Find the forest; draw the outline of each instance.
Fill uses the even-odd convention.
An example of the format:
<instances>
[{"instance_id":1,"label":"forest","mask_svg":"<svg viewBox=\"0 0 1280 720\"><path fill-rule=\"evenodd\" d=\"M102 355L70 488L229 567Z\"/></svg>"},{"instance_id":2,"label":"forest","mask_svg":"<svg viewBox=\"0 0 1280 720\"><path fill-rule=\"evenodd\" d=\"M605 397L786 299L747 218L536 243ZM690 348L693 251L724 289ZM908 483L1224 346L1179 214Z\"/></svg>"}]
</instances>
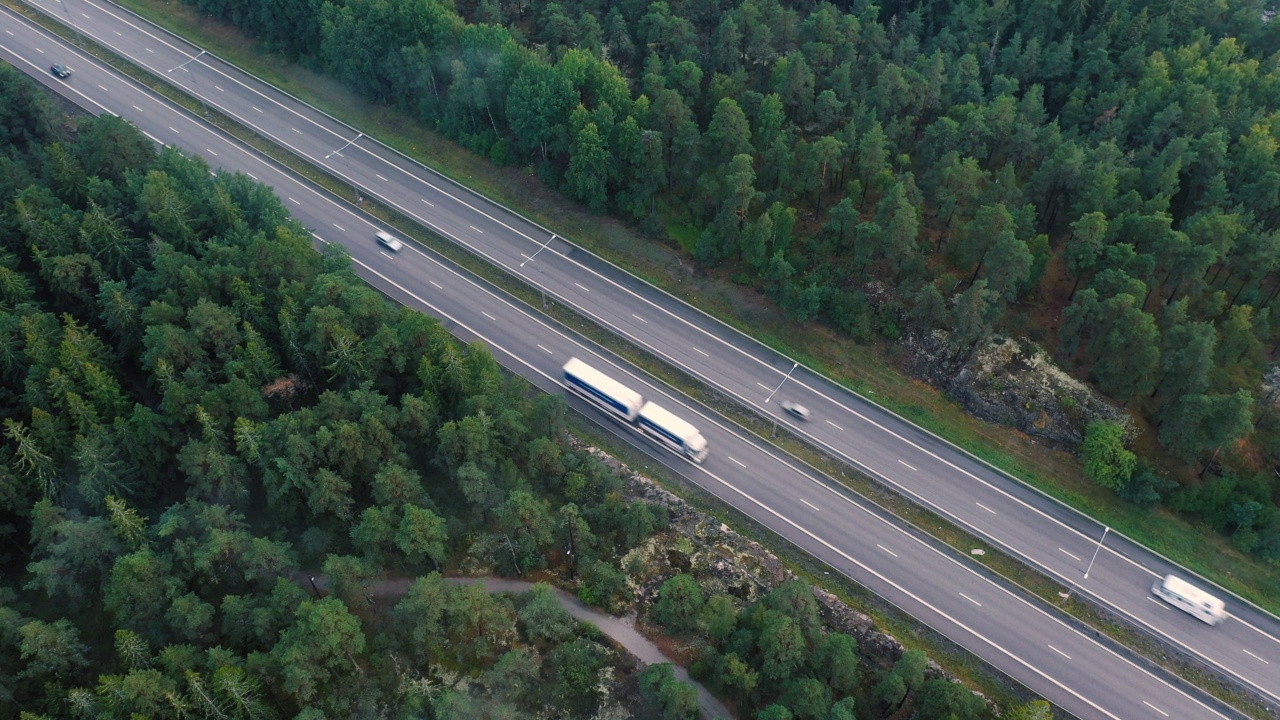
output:
<instances>
[{"instance_id":1,"label":"forest","mask_svg":"<svg viewBox=\"0 0 1280 720\"><path fill-rule=\"evenodd\" d=\"M0 198L0 396L4 437L0 466L0 715L24 719L251 718L406 718L468 720L549 717L685 720L698 716L697 693L664 663L641 668L594 627L575 622L545 583L516 595L448 581L456 573L550 579L586 603L615 612L636 608L638 547L647 543L673 554L667 507L629 496L618 473L568 434L563 398L543 394L502 371L484 346L459 344L435 320L392 303L357 278L341 250L318 251L268 187L153 143L118 117L63 115L20 72L0 64ZM864 657L855 638L825 624L810 586L795 580L746 597L724 592L663 562L655 601L638 608L647 622L688 647L692 674L743 716L778 720L864 720L912 713L925 720L989 720L993 709L963 686L935 674L918 648L890 658ZM1038 701L1006 710L1005 718L1046 720L1049 706ZM377 587L388 581L402 585L390 603Z\"/></svg>"},{"instance_id":2,"label":"forest","mask_svg":"<svg viewBox=\"0 0 1280 720\"><path fill-rule=\"evenodd\" d=\"M570 198L633 223L656 242L679 242L701 267L758 290L796 322L823 322L862 343L941 335L957 370L993 337L1028 338L1123 409L1133 421L1121 430L1094 428L1089 475L1132 503L1167 505L1230 537L1241 551L1280 562L1280 419L1272 412L1280 379L1266 374L1280 336L1269 315L1280 286L1280 71L1280 26L1273 1L1075 0L916 1L649 0L189 0L202 12L230 21L273 50L339 79L371 101L394 106L496 164L523 167Z\"/></svg>"}]
</instances>

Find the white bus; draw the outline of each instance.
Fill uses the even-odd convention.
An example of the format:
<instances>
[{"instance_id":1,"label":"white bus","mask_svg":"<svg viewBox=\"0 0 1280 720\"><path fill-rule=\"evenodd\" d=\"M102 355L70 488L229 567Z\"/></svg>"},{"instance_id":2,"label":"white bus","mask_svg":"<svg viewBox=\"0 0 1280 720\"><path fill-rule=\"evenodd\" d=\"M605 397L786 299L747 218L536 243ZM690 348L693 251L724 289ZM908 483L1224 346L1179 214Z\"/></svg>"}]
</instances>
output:
<instances>
[{"instance_id":1,"label":"white bus","mask_svg":"<svg viewBox=\"0 0 1280 720\"><path fill-rule=\"evenodd\" d=\"M1226 618L1225 606L1222 600L1209 594L1174 575L1168 575L1155 582L1152 588L1153 593L1170 604L1192 615L1210 625L1217 625Z\"/></svg>"},{"instance_id":2,"label":"white bus","mask_svg":"<svg viewBox=\"0 0 1280 720\"><path fill-rule=\"evenodd\" d=\"M575 358L571 358L563 367L563 378L566 388L583 397L609 414L629 422L635 422L643 402L642 396Z\"/></svg>"},{"instance_id":3,"label":"white bus","mask_svg":"<svg viewBox=\"0 0 1280 720\"><path fill-rule=\"evenodd\" d=\"M708 454L706 440L693 426L652 402L646 402L640 411L637 423L640 430L672 450L698 463L703 462Z\"/></svg>"},{"instance_id":4,"label":"white bus","mask_svg":"<svg viewBox=\"0 0 1280 720\"><path fill-rule=\"evenodd\" d=\"M644 402L642 396L575 358L571 358L562 368L564 385L570 391L584 398L610 415L633 424L643 433L653 438L669 449L700 464L707 457L707 442L693 426L651 402Z\"/></svg>"}]
</instances>

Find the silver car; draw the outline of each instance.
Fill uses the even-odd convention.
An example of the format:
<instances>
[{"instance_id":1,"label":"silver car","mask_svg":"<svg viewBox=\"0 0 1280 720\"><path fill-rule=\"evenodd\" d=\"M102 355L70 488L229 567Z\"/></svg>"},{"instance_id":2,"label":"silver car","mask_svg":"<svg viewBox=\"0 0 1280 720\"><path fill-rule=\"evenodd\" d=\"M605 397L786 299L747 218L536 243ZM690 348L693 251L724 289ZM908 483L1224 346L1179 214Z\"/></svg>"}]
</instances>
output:
<instances>
[{"instance_id":1,"label":"silver car","mask_svg":"<svg viewBox=\"0 0 1280 720\"><path fill-rule=\"evenodd\" d=\"M389 234L383 231L377 231L375 235L378 242L393 252L399 252L404 245L401 241Z\"/></svg>"},{"instance_id":2,"label":"silver car","mask_svg":"<svg viewBox=\"0 0 1280 720\"><path fill-rule=\"evenodd\" d=\"M810 411L807 407L791 401L785 401L780 404L786 412L801 420L805 420L809 419Z\"/></svg>"}]
</instances>

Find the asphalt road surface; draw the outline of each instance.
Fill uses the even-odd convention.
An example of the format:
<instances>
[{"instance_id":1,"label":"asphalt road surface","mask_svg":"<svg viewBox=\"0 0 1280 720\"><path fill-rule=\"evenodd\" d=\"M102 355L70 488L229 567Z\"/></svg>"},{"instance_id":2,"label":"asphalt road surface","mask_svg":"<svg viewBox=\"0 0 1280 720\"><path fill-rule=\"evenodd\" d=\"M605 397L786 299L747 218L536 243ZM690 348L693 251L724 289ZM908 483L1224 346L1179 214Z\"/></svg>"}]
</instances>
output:
<instances>
[{"instance_id":1,"label":"asphalt road surface","mask_svg":"<svg viewBox=\"0 0 1280 720\"><path fill-rule=\"evenodd\" d=\"M1081 718L1213 718L1222 714L1071 627L1060 618L987 580L966 563L902 530L849 495L636 374L411 245L394 257L375 245L369 220L274 167L7 12L0 41L0 56L94 113L112 111L135 123L156 140L205 157L213 166L243 172L274 187L289 209L323 241L347 245L360 275L401 302L441 318L458 337L486 341L501 362L549 392L560 392L559 368L570 356L578 356L698 426L710 442L711 456L699 467L662 452L623 426L612 425L575 398L569 403L749 515ZM1054 544L1045 562L1066 579L1080 574L1098 541L1071 527L1072 513L1015 485L994 485L1001 477L935 438L806 372L776 358L762 361L741 348L751 341L518 219L439 179L423 181L426 171L384 150L407 169L378 169L373 178L387 177L377 195L395 198L431 227L543 285L561 299L580 293L576 303L584 312L673 360L688 356L691 372L721 376L736 395L772 413L777 407L762 403L782 383L779 396L798 400L814 409L814 418L802 429L817 442L829 442L852 460L985 535L1001 538L1022 526L1027 552ZM1150 599L1147 590L1159 560L1130 561L1141 550L1108 541L1081 590L1107 593L1108 600L1197 652L1224 647L1238 633L1250 643L1234 649L1264 669L1241 675L1261 687L1274 687L1280 662L1274 637L1238 616L1214 629ZM177 66L193 58L133 28L141 22L104 6L69 0L62 18L76 17L76 28L111 45L130 45L124 34L136 35L134 61L167 52L177 61L158 72L171 76L185 72ZM334 138L234 79L204 65L207 55L189 62L204 79L191 82L222 97L235 87L254 99L249 112L283 114L294 146ZM332 158L354 167L380 160L357 143ZM72 78L58 81L46 69L55 61L73 69ZM1237 659L1223 653L1220 667L1233 668ZM978 488L977 501L958 488ZM342 148L335 140L324 154ZM972 504L980 514L967 521Z\"/></svg>"}]
</instances>

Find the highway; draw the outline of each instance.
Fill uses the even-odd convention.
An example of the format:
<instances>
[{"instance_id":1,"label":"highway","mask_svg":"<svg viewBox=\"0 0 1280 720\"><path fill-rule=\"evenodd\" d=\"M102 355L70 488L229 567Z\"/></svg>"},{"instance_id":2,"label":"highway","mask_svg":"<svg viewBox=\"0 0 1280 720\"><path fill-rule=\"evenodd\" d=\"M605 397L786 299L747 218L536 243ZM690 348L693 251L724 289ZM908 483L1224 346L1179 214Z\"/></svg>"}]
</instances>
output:
<instances>
[{"instance_id":1,"label":"highway","mask_svg":"<svg viewBox=\"0 0 1280 720\"><path fill-rule=\"evenodd\" d=\"M1217 713L908 534L782 458L674 398L658 401L697 424L711 442L712 456L704 467L686 466L667 454L661 456L693 480L1080 717L1219 717ZM528 277L562 299L580 293L575 303L583 312L652 349L703 376L716 375L738 398L772 413L762 402L793 366L776 358L762 362L737 346L748 340L669 298L674 310L657 301L664 297L566 243L437 178L426 183L426 171L382 149L405 167L371 167L367 176L355 170L381 160L358 142L333 155L346 142L265 99L244 82L205 65L206 55L178 68L195 56L141 35L138 64L149 55L173 54L150 66L166 76L202 76L185 82L208 91L206 102L247 93L247 113L284 115L276 141L321 159L327 154L361 186L405 209L443 234ZM326 241L347 244L363 276L404 302L444 319L459 337L484 339L504 364L554 392L557 369L572 353L620 378L628 375L543 323L410 247L393 259L373 246L369 222L231 145L182 114L158 110L157 102L84 58L7 14L3 42L6 59L96 113L109 108L140 126L156 139L204 156L213 165L245 172L274 186L292 212ZM913 427L798 369L778 395L810 404L816 415L803 431L893 483L936 477L938 489L923 484L909 493L961 508L946 515L964 517L966 497L947 484L987 488L974 504L997 536L1020 528L1017 517L1034 494L980 484L994 473ZM1238 618L1213 629L1149 599L1147 574L1136 584L1127 579L1136 566L1107 544L1082 589L1105 588L1127 612L1150 614L1155 624L1188 646L1216 645L1233 630L1250 627ZM111 45L137 30L135 17L105 15L102 6L70 0L66 16L81 8L76 28ZM1078 531L1072 542L1057 545L1069 575L1079 574L1097 539ZM1051 503L1048 511L1035 510L1031 548L1041 546L1047 530L1071 529ZM50 62L61 62L76 71L69 81L57 81L46 72ZM653 399L663 395L645 379L624 380ZM1273 647L1242 648L1260 664L1269 663ZM1256 673L1263 686L1277 679ZM615 427L634 443L644 442Z\"/></svg>"},{"instance_id":2,"label":"highway","mask_svg":"<svg viewBox=\"0 0 1280 720\"><path fill-rule=\"evenodd\" d=\"M356 130L301 103L112 4L86 0L29 0L32 4L205 101L209 105L320 166L498 266L523 277L563 303L762 414L787 424L791 430L986 540L1095 600L1280 705L1280 620L1112 532L1087 579L1083 576L1104 529L1097 523L1009 477L933 435L803 367L794 367L790 360L534 224L373 141ZM1153 580L1172 571L1226 598L1233 619L1216 628L1205 626L1155 601L1148 592ZM777 400L795 400L814 410L811 422L797 423L780 411Z\"/></svg>"}]
</instances>

